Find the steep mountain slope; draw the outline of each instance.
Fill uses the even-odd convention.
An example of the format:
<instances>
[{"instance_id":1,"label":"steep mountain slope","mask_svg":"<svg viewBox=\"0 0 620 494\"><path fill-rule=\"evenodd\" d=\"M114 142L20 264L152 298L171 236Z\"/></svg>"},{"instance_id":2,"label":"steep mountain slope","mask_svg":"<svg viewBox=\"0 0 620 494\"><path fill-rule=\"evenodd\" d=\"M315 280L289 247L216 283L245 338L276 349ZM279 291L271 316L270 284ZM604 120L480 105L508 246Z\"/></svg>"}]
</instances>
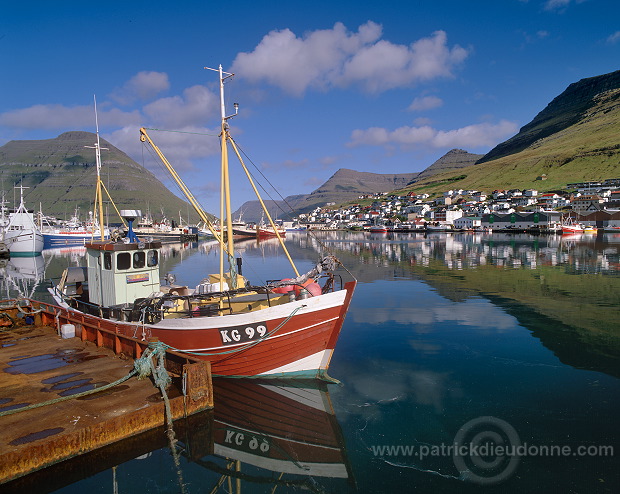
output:
<instances>
[{"instance_id":1,"label":"steep mountain slope","mask_svg":"<svg viewBox=\"0 0 620 494\"><path fill-rule=\"evenodd\" d=\"M414 180L417 181L439 173L450 172L473 165L485 155L483 155L470 153L461 149L452 149L419 174Z\"/></svg>"},{"instance_id":2,"label":"steep mountain slope","mask_svg":"<svg viewBox=\"0 0 620 494\"><path fill-rule=\"evenodd\" d=\"M80 207L80 214L84 217L93 207L96 178L96 163L93 145L96 141L96 135L89 132L73 131L62 134L54 139L22 141L11 141L0 148L0 179L8 200L12 195L11 186L20 182L27 188L24 192L27 207L38 210L40 205L45 214L65 218L71 216L76 207ZM180 210L187 219L188 204L172 193L150 172L108 142L102 139L102 163L101 177L118 209L142 209L144 214L148 208L152 208L152 214L157 220L161 215L160 208L168 218L177 220ZM109 205L110 222L118 221L113 207ZM197 221L197 216L192 210L190 214L190 221Z\"/></svg>"},{"instance_id":3,"label":"steep mountain slope","mask_svg":"<svg viewBox=\"0 0 620 494\"><path fill-rule=\"evenodd\" d=\"M458 170L458 174L454 172L443 173L421 180L408 189L430 192L438 192L449 188L478 189L488 191L513 188L547 190L559 189L570 183L620 177L620 88L599 92L592 97L588 106L582 110L580 118L573 124L543 138L539 138L520 151L489 161L479 162L475 165Z\"/></svg>"},{"instance_id":4,"label":"steep mountain slope","mask_svg":"<svg viewBox=\"0 0 620 494\"><path fill-rule=\"evenodd\" d=\"M576 124L584 118L586 112L591 108L593 100L599 94L620 88L620 70L615 72L599 76L583 79L568 86L566 90L554 99L529 123L520 129L518 134L495 147L481 159L479 163L487 162L523 151L537 141L558 133Z\"/></svg>"}]
</instances>

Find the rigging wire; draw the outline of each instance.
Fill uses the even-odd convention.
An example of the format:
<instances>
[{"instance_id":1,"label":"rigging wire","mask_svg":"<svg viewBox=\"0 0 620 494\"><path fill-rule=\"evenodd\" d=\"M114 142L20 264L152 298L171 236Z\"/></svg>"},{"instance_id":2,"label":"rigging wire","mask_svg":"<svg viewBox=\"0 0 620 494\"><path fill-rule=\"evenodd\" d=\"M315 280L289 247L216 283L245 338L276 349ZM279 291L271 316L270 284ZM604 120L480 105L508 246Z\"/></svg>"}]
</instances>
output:
<instances>
[{"instance_id":1,"label":"rigging wire","mask_svg":"<svg viewBox=\"0 0 620 494\"><path fill-rule=\"evenodd\" d=\"M281 200L290 210L290 212L284 210L271 196L268 191L267 192L259 180L257 182L261 188L270 198L275 204L280 211L285 214L290 218L293 219L290 213L294 213L294 209L288 201L280 194L276 188L262 172L242 148L237 144L238 149L243 155L252 165L277 194L281 199ZM330 248L313 233L309 228L307 231L328 254L333 255L333 253ZM253 174L250 175L254 178Z\"/></svg>"}]
</instances>

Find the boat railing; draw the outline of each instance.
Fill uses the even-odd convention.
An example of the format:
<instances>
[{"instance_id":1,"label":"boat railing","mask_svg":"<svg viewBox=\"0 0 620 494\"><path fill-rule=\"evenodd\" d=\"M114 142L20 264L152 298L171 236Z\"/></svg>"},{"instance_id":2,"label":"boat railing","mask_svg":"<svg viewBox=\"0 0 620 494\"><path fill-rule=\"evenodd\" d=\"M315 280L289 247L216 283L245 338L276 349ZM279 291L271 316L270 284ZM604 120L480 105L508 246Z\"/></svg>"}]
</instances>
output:
<instances>
[{"instance_id":1,"label":"boat railing","mask_svg":"<svg viewBox=\"0 0 620 494\"><path fill-rule=\"evenodd\" d=\"M292 301L311 297L314 295L305 289L307 284L291 281L284 286L295 287L285 294L272 291L278 286L282 286L282 280L269 280L265 286L246 286L238 289L206 293L165 293L137 299L131 303L107 307L92 303L88 299L88 288L86 284L79 291L66 284L55 283L52 278L51 285L55 299L64 301L69 307L84 313L108 319L130 322L153 324L170 317L181 318L189 318L209 316L217 316L251 311L261 305L270 307ZM322 294L344 289L344 280L340 274L329 273L320 276L318 281L326 279L321 290Z\"/></svg>"}]
</instances>

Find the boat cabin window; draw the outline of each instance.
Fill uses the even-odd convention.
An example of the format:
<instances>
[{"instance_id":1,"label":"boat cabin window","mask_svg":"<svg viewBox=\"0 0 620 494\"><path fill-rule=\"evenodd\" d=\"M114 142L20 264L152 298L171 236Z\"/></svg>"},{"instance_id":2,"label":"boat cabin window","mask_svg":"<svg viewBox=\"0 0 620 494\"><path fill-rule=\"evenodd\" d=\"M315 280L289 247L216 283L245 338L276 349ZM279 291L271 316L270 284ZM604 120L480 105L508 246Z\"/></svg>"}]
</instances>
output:
<instances>
[{"instance_id":1,"label":"boat cabin window","mask_svg":"<svg viewBox=\"0 0 620 494\"><path fill-rule=\"evenodd\" d=\"M130 253L126 252L121 252L123 253L118 253L117 258L117 269L120 270L125 270L130 268L131 266L131 257Z\"/></svg>"},{"instance_id":2,"label":"boat cabin window","mask_svg":"<svg viewBox=\"0 0 620 494\"><path fill-rule=\"evenodd\" d=\"M148 250L147 261L147 266L150 267L156 266L158 263L158 252L155 250L150 250L149 252Z\"/></svg>"},{"instance_id":3,"label":"boat cabin window","mask_svg":"<svg viewBox=\"0 0 620 494\"><path fill-rule=\"evenodd\" d=\"M134 252L133 257L133 268L143 268L145 265L145 252L141 251L137 252Z\"/></svg>"},{"instance_id":4,"label":"boat cabin window","mask_svg":"<svg viewBox=\"0 0 620 494\"><path fill-rule=\"evenodd\" d=\"M104 269L109 270L113 269L112 268L112 256L110 252L105 252L103 258L104 256Z\"/></svg>"}]
</instances>

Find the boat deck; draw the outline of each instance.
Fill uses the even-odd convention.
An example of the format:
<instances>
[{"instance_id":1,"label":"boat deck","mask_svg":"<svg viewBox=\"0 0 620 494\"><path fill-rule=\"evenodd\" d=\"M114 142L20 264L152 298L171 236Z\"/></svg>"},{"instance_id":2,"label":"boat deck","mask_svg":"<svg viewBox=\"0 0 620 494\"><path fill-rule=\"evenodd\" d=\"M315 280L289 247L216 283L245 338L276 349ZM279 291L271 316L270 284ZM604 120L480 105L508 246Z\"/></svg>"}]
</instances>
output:
<instances>
[{"instance_id":1,"label":"boat deck","mask_svg":"<svg viewBox=\"0 0 620 494\"><path fill-rule=\"evenodd\" d=\"M164 399L151 378L141 380L134 376L116 386L100 392L6 415L0 417L0 484L4 483L62 461L166 424ZM120 344L115 336L115 344L98 346L97 342L105 343L108 339L93 337L94 328L80 328L81 337L61 338L56 328L39 324L25 325L17 310L3 307L0 311L10 316L0 317L0 321L15 321L10 328L0 328L0 413L80 393L112 383L126 376L134 367L134 357L138 357L147 347L147 343L132 339ZM207 362L193 361L185 356L167 351L165 364L173 382L167 390L172 417L176 419L213 407L213 399L210 369ZM182 379L186 381L186 395L182 394ZM131 347L137 351L131 356Z\"/></svg>"}]
</instances>

